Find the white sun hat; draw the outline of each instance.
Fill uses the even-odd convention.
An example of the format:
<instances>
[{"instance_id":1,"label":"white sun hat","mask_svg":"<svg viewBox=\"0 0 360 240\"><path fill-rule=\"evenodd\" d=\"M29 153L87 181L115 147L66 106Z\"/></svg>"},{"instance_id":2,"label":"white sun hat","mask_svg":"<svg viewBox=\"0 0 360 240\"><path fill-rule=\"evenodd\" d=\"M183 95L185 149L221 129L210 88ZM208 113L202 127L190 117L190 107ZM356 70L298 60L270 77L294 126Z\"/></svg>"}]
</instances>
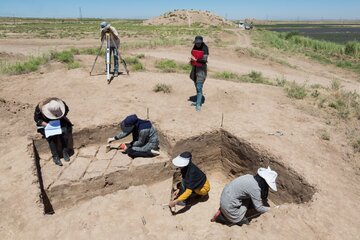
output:
<instances>
[{"instance_id":1,"label":"white sun hat","mask_svg":"<svg viewBox=\"0 0 360 240\"><path fill-rule=\"evenodd\" d=\"M64 102L59 99L54 99L50 101L42 106L41 111L48 119L59 119L64 116L65 112L65 106Z\"/></svg>"},{"instance_id":2,"label":"white sun hat","mask_svg":"<svg viewBox=\"0 0 360 240\"><path fill-rule=\"evenodd\" d=\"M172 163L177 167L184 167L188 165L190 161L190 159L191 157L188 158L184 157L180 156L182 155L178 155L177 157L172 160Z\"/></svg>"},{"instance_id":3,"label":"white sun hat","mask_svg":"<svg viewBox=\"0 0 360 240\"><path fill-rule=\"evenodd\" d=\"M257 172L259 176L261 176L266 182L273 191L277 191L276 180L276 179L278 175L275 171L271 170L269 166L266 170L266 168L259 168Z\"/></svg>"}]
</instances>

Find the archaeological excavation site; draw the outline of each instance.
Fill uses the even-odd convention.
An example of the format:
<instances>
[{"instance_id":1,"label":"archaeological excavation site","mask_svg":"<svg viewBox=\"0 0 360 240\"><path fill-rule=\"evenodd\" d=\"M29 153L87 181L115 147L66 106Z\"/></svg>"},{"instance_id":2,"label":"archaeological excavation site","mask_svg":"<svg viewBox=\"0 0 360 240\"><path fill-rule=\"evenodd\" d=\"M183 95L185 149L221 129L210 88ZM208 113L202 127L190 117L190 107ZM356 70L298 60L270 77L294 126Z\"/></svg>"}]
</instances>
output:
<instances>
[{"instance_id":1,"label":"archaeological excavation site","mask_svg":"<svg viewBox=\"0 0 360 240\"><path fill-rule=\"evenodd\" d=\"M255 174L258 168L270 166L278 173L277 183L278 191L269 195L269 199L273 204L293 203L300 204L311 201L316 189L308 183L305 179L290 168L281 163L274 155L243 139L239 139L223 129L180 140L174 143L170 143L167 136L158 130L161 146L159 156L152 158L131 158L114 147L111 151L106 152L106 139L118 132L118 128L115 124L111 126L100 126L93 129L85 129L72 133L73 151L70 162L61 167L56 165L52 162L50 153L45 139L34 139L32 145L29 149L34 162L34 173L37 177L39 188L39 198L44 214L56 214L57 210L64 208L70 208L79 202L88 200L97 196L104 195L128 188L132 186L149 185L171 178L176 170L172 165L171 159L184 151L190 151L193 155L193 162L198 166L208 175L215 172L220 173L229 180L244 174ZM220 183L225 186L227 182ZM169 191L173 186L169 185Z\"/></svg>"}]
</instances>

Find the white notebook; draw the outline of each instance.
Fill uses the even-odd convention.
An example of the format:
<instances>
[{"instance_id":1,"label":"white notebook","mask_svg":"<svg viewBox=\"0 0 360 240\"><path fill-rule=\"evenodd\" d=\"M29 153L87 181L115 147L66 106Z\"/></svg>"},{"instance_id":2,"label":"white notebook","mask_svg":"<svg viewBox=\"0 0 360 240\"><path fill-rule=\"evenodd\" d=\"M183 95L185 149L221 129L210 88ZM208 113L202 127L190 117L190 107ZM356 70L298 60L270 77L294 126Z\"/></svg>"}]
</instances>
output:
<instances>
[{"instance_id":1,"label":"white notebook","mask_svg":"<svg viewBox=\"0 0 360 240\"><path fill-rule=\"evenodd\" d=\"M50 121L45 128L45 137L47 138L51 136L58 135L62 134L61 126L60 124L60 120L53 120L55 121Z\"/></svg>"}]
</instances>

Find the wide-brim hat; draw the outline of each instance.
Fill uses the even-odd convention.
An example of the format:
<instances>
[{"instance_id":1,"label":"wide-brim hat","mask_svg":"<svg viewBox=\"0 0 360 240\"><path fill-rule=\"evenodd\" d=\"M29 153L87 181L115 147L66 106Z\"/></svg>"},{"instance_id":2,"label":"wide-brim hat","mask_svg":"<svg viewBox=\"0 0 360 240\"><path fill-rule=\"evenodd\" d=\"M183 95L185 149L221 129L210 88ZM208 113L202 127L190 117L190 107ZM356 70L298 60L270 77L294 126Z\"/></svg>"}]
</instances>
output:
<instances>
[{"instance_id":1,"label":"wide-brim hat","mask_svg":"<svg viewBox=\"0 0 360 240\"><path fill-rule=\"evenodd\" d=\"M53 99L48 102L41 107L41 113L42 111L43 115L49 119L53 119L53 120L62 118L64 116L65 112L65 106L64 102L59 99Z\"/></svg>"},{"instance_id":2,"label":"wide-brim hat","mask_svg":"<svg viewBox=\"0 0 360 240\"><path fill-rule=\"evenodd\" d=\"M100 30L102 30L106 28L109 28L110 26L110 24L106 22L102 22L100 25Z\"/></svg>"},{"instance_id":3,"label":"wide-brim hat","mask_svg":"<svg viewBox=\"0 0 360 240\"><path fill-rule=\"evenodd\" d=\"M277 191L276 180L277 176L278 176L277 172L274 171L270 169L270 167L266 168L259 168L257 172L258 175L264 179L269 186L273 191Z\"/></svg>"},{"instance_id":4,"label":"wide-brim hat","mask_svg":"<svg viewBox=\"0 0 360 240\"><path fill-rule=\"evenodd\" d=\"M192 157L190 152L185 152L179 155L175 158L172 161L173 164L177 167L186 167L190 162Z\"/></svg>"}]
</instances>

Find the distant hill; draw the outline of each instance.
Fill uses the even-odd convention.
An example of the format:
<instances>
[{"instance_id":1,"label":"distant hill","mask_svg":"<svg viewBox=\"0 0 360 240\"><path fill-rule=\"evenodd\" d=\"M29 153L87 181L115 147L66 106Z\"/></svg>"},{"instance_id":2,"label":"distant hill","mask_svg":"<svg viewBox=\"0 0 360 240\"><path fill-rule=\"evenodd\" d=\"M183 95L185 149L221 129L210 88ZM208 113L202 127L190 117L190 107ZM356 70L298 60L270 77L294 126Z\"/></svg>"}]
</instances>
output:
<instances>
[{"instance_id":1,"label":"distant hill","mask_svg":"<svg viewBox=\"0 0 360 240\"><path fill-rule=\"evenodd\" d=\"M175 11L168 12L160 16L144 21L143 25L187 25L198 24L206 26L220 26L233 25L232 21L227 21L223 18L212 13L208 11L192 10L173 10Z\"/></svg>"}]
</instances>

